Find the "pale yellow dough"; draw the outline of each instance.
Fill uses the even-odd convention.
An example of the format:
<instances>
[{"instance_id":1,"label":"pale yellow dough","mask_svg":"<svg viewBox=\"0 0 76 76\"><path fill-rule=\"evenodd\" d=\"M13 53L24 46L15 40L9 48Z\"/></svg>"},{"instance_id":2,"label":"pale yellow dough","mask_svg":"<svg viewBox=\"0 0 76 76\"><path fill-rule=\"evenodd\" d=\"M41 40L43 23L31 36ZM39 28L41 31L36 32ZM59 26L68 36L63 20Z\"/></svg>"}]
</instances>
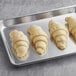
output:
<instances>
[{"instance_id":1,"label":"pale yellow dough","mask_svg":"<svg viewBox=\"0 0 76 76\"><path fill-rule=\"evenodd\" d=\"M31 41L34 47L36 52L40 55L42 55L46 52L48 45L47 47L48 43L48 36L47 35L41 27L36 25L33 25L28 28L28 32L30 36Z\"/></svg>"},{"instance_id":2,"label":"pale yellow dough","mask_svg":"<svg viewBox=\"0 0 76 76\"><path fill-rule=\"evenodd\" d=\"M67 30L65 26L53 20L49 21L49 29L50 35L53 40L58 48L62 50L66 48L67 44L67 34L68 34Z\"/></svg>"},{"instance_id":3,"label":"pale yellow dough","mask_svg":"<svg viewBox=\"0 0 76 76\"><path fill-rule=\"evenodd\" d=\"M29 41L27 37L23 32L16 30L12 30L10 33L10 38L11 42L14 55L20 60L24 60L27 59L28 55L26 54L29 54L28 47L29 49Z\"/></svg>"},{"instance_id":4,"label":"pale yellow dough","mask_svg":"<svg viewBox=\"0 0 76 76\"><path fill-rule=\"evenodd\" d=\"M68 28L70 33L75 40L76 42L76 18L72 17L66 17L65 20L67 23Z\"/></svg>"}]
</instances>

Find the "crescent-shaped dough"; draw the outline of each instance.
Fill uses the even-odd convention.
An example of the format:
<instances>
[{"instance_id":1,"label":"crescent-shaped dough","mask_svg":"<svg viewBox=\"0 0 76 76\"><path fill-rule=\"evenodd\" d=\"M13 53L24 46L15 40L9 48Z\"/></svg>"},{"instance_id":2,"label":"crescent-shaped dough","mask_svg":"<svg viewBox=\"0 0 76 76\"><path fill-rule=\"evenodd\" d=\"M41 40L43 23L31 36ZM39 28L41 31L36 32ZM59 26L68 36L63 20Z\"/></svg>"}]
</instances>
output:
<instances>
[{"instance_id":1,"label":"crescent-shaped dough","mask_svg":"<svg viewBox=\"0 0 76 76\"><path fill-rule=\"evenodd\" d=\"M28 28L28 32L30 36L31 41L33 44L36 52L40 55L44 54L46 52L48 45L47 47L48 43L48 36L47 35L41 27L36 25L33 25Z\"/></svg>"},{"instance_id":2,"label":"crescent-shaped dough","mask_svg":"<svg viewBox=\"0 0 76 76\"><path fill-rule=\"evenodd\" d=\"M29 52L28 50L29 46L29 41L26 35L21 31L16 30L12 30L10 33L10 38L11 42L14 55L18 58L16 59L23 60L27 59Z\"/></svg>"},{"instance_id":3,"label":"crescent-shaped dough","mask_svg":"<svg viewBox=\"0 0 76 76\"><path fill-rule=\"evenodd\" d=\"M61 24L54 21L55 20L50 20L52 21L49 21L49 31L52 38L58 48L62 50L66 48L67 44L67 30L65 26Z\"/></svg>"},{"instance_id":4,"label":"crescent-shaped dough","mask_svg":"<svg viewBox=\"0 0 76 76\"><path fill-rule=\"evenodd\" d=\"M76 18L72 17L66 17L65 20L67 23L67 27L68 25L69 32L75 40L76 42Z\"/></svg>"}]
</instances>

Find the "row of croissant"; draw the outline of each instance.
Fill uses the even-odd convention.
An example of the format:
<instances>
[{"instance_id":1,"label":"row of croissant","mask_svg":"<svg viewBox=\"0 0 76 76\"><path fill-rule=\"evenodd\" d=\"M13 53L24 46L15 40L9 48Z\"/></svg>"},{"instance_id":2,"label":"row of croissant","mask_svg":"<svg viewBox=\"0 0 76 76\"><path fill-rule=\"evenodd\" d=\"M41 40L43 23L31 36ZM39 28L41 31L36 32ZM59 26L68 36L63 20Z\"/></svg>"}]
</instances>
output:
<instances>
[{"instance_id":1,"label":"row of croissant","mask_svg":"<svg viewBox=\"0 0 76 76\"><path fill-rule=\"evenodd\" d=\"M68 31L69 29L69 32L76 41L76 19L73 17L66 17L65 20L67 22L68 30L67 29L65 26L60 23L57 22L53 20L49 21L49 32L52 39L55 44L58 48L62 50L66 48L67 47L67 43ZM28 58L29 56L29 51L28 51L30 43L28 38L22 31L14 30L10 32L10 38L13 51L13 52L17 59L22 60L24 60ZM36 25L33 25L28 28L28 32L30 37L31 43L33 46L37 54L38 53L39 55L43 55L46 51L48 47L48 38L47 34L41 27Z\"/></svg>"}]
</instances>

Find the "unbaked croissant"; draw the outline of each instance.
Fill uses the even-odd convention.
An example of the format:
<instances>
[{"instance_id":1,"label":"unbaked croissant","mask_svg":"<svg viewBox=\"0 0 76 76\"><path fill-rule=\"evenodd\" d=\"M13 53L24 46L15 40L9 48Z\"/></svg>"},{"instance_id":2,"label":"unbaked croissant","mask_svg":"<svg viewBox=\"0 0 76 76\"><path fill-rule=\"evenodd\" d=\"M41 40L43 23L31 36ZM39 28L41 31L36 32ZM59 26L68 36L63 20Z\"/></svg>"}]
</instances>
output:
<instances>
[{"instance_id":1,"label":"unbaked croissant","mask_svg":"<svg viewBox=\"0 0 76 76\"><path fill-rule=\"evenodd\" d=\"M61 24L56 22L53 20L52 19L49 23L49 29L50 35L52 39L55 43L58 48L62 50L66 48L67 44L67 30L65 26Z\"/></svg>"},{"instance_id":2,"label":"unbaked croissant","mask_svg":"<svg viewBox=\"0 0 76 76\"><path fill-rule=\"evenodd\" d=\"M14 30L10 32L10 38L12 45L13 52L18 59L20 60L24 60L28 57L29 51L28 52L29 45L29 41L26 35L22 32L17 30Z\"/></svg>"},{"instance_id":3,"label":"unbaked croissant","mask_svg":"<svg viewBox=\"0 0 76 76\"><path fill-rule=\"evenodd\" d=\"M67 23L68 28L70 33L75 40L76 42L76 18L72 17L66 17L65 19Z\"/></svg>"},{"instance_id":4,"label":"unbaked croissant","mask_svg":"<svg viewBox=\"0 0 76 76\"><path fill-rule=\"evenodd\" d=\"M48 36L47 35L40 26L34 25L33 25L29 27L28 32L30 36L31 41L34 46L36 52L40 55L44 54L46 52L48 43Z\"/></svg>"}]
</instances>

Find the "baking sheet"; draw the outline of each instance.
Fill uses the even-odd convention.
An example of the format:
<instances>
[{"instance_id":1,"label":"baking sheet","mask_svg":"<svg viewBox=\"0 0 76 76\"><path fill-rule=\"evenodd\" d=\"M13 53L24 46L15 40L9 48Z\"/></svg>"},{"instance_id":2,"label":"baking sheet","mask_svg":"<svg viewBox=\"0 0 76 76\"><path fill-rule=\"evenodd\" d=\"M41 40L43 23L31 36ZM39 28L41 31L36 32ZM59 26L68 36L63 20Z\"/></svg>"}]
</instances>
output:
<instances>
[{"instance_id":1,"label":"baking sheet","mask_svg":"<svg viewBox=\"0 0 76 76\"><path fill-rule=\"evenodd\" d=\"M67 48L62 51L58 49L54 43L50 40L50 35L48 29L48 24L49 20L54 19L56 21L60 22L65 25L66 24L65 19L66 16L72 16L76 17L76 13L72 13L68 14L57 16L50 18L43 19L35 21L30 22L28 23L24 23L12 26L7 27L5 26L2 27L1 32L2 38L4 42L6 49L7 52L10 60L12 64L17 65L28 64L36 62L45 60L58 57L65 55L72 54L72 53L76 53L76 45L70 37L68 37L68 41ZM13 54L11 48L11 44L9 36L10 31L15 30L13 29L19 30L24 32L28 37L29 39L29 34L27 32L28 27L30 27L32 25L34 25L32 24L37 25L43 28L46 33L48 34L48 39L49 37L48 42L48 48L46 54L42 55L42 56L37 54L31 44L30 45L29 49L30 53L30 54L27 60L23 61L21 61L17 60L15 56Z\"/></svg>"}]
</instances>

